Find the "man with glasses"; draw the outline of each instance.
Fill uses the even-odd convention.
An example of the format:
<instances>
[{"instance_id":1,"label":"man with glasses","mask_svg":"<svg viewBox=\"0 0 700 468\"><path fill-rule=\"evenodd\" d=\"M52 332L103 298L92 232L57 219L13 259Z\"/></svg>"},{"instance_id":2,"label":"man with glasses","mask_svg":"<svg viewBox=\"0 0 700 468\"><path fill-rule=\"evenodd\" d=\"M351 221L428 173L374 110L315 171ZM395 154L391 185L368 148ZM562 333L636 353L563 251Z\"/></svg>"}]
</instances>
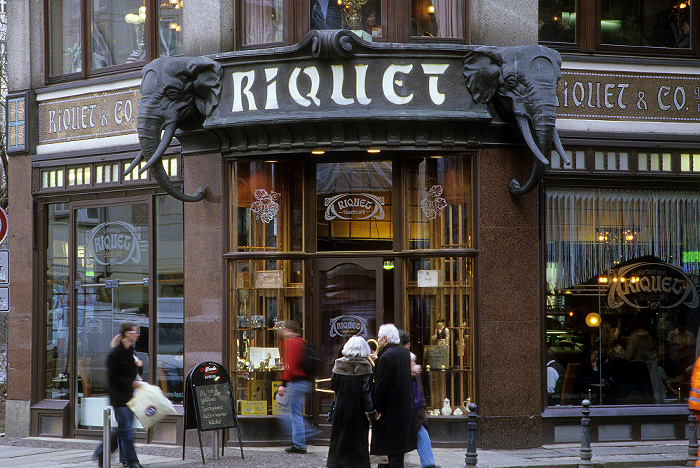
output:
<instances>
[{"instance_id":1,"label":"man with glasses","mask_svg":"<svg viewBox=\"0 0 700 468\"><path fill-rule=\"evenodd\" d=\"M134 389L139 387L142 382L139 375L143 365L142 361L136 356L134 346L140 336L140 331L137 324L130 322L124 322L121 327L114 346L108 356L107 363L108 381L110 404L113 408L118 427L116 432L112 434L110 448L113 453L116 449L118 444L122 466L129 468L141 468L134 446L134 433L133 429L134 413L125 405L133 396ZM101 442L92 456L97 459L99 467L103 467L103 447Z\"/></svg>"}]
</instances>

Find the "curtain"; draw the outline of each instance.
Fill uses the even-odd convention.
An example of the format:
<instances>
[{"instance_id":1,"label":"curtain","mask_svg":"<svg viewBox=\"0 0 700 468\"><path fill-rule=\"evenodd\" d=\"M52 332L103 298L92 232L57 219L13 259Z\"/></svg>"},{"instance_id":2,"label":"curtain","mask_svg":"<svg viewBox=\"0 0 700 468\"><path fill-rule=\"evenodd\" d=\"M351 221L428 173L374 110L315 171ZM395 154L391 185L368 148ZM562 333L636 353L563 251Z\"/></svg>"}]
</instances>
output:
<instances>
[{"instance_id":1,"label":"curtain","mask_svg":"<svg viewBox=\"0 0 700 468\"><path fill-rule=\"evenodd\" d=\"M546 191L546 229L547 281L549 290L566 288L593 280L606 271L620 263L644 256L653 256L663 261L693 272L698 272L698 258L700 250L700 193L686 191L627 190L608 189L551 188Z\"/></svg>"},{"instance_id":2,"label":"curtain","mask_svg":"<svg viewBox=\"0 0 700 468\"><path fill-rule=\"evenodd\" d=\"M282 42L283 22L283 0L246 0L244 8L244 12L246 28L245 41L246 44L260 44L278 42Z\"/></svg>"},{"instance_id":3,"label":"curtain","mask_svg":"<svg viewBox=\"0 0 700 468\"><path fill-rule=\"evenodd\" d=\"M447 38L452 37L462 37L463 35L462 23L461 0L438 0L433 2L438 23L438 33L437 37Z\"/></svg>"}]
</instances>

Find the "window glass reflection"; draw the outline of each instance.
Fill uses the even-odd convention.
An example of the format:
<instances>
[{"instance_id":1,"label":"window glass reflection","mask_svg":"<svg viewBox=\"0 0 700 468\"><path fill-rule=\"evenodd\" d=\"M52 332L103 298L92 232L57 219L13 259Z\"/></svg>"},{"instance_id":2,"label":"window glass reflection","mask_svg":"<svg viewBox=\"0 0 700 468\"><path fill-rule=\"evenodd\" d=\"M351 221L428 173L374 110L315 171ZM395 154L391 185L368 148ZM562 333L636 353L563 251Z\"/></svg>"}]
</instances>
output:
<instances>
[{"instance_id":1,"label":"window glass reflection","mask_svg":"<svg viewBox=\"0 0 700 468\"><path fill-rule=\"evenodd\" d=\"M54 0L49 2L50 28L50 40L48 44L50 59L50 74L54 76L64 74L80 72L82 68L80 37L81 16L80 0Z\"/></svg>"},{"instance_id":2,"label":"window glass reflection","mask_svg":"<svg viewBox=\"0 0 700 468\"><path fill-rule=\"evenodd\" d=\"M667 1L651 0L644 0L633 2L619 0L603 2L601 14L601 44L677 48L690 48L690 18L691 8L689 2L681 2L671 5Z\"/></svg>"},{"instance_id":3,"label":"window glass reflection","mask_svg":"<svg viewBox=\"0 0 700 468\"><path fill-rule=\"evenodd\" d=\"M424 36L440 38L460 38L464 36L463 23L463 0L412 0L411 19L411 36Z\"/></svg>"},{"instance_id":4,"label":"window glass reflection","mask_svg":"<svg viewBox=\"0 0 700 468\"><path fill-rule=\"evenodd\" d=\"M538 28L540 41L573 43L576 39L575 33L576 27L576 0L540 0L539 5L539 23Z\"/></svg>"},{"instance_id":5,"label":"window glass reflection","mask_svg":"<svg viewBox=\"0 0 700 468\"><path fill-rule=\"evenodd\" d=\"M370 41L374 38L382 36L382 25L381 2L377 0L368 0L364 2L356 0L311 0L310 5L310 29L314 30L335 29L349 29L354 31L364 39Z\"/></svg>"},{"instance_id":6,"label":"window glass reflection","mask_svg":"<svg viewBox=\"0 0 700 468\"><path fill-rule=\"evenodd\" d=\"M140 61L145 59L146 50L145 43L145 33L146 9L141 0L122 0L116 1L92 0L92 68L100 68Z\"/></svg>"},{"instance_id":7,"label":"window glass reflection","mask_svg":"<svg viewBox=\"0 0 700 468\"><path fill-rule=\"evenodd\" d=\"M159 30L159 50L160 56L171 56L181 54L183 35L182 29L183 21L183 0L169 0L160 2Z\"/></svg>"}]
</instances>

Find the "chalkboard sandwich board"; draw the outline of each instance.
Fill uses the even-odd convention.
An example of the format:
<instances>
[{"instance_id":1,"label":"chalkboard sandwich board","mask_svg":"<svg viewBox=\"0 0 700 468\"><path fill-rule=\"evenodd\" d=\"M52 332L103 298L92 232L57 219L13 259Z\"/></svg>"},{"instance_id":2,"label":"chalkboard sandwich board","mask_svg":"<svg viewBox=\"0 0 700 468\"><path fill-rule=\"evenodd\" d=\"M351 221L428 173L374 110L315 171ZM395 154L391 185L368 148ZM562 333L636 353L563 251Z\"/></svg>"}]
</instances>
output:
<instances>
[{"instance_id":1,"label":"chalkboard sandwich board","mask_svg":"<svg viewBox=\"0 0 700 468\"><path fill-rule=\"evenodd\" d=\"M231 379L226 369L220 364L213 362L203 362L191 369L185 383L185 399L184 403L185 411L185 430L197 428L201 447L201 431L206 431L230 428L237 428L239 441L241 445L241 455L244 459L240 433L231 384ZM183 443L183 461L185 452ZM202 458L204 463L204 455L202 450Z\"/></svg>"}]
</instances>

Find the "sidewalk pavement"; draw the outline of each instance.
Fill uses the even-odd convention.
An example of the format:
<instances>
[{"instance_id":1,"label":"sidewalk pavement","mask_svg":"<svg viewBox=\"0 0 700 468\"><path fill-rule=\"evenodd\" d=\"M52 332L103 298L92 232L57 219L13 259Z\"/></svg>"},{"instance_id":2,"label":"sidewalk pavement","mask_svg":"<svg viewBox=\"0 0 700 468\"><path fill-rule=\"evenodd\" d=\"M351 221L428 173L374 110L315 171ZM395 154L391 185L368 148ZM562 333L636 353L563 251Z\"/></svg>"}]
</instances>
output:
<instances>
[{"instance_id":1,"label":"sidewalk pavement","mask_svg":"<svg viewBox=\"0 0 700 468\"><path fill-rule=\"evenodd\" d=\"M97 467L96 461L90 458L98 440L41 438L37 437L22 438L0 437L0 467L24 468ZM656 441L654 442L592 443L593 467L600 468L670 467L685 466L688 449L687 441ZM227 446L222 457L215 461L211 447L204 446L205 467L218 468L237 466L251 468L292 466L296 468L325 468L327 446L309 446L307 455L286 454L283 447L246 447L244 441L243 450L246 459L242 459L239 446ZM571 468L580 466L580 444L555 444L532 449L514 450L477 450L477 466L482 468L549 467ZM185 460L182 461L182 446L152 444L135 444L142 465L147 468L186 467L203 467L199 446L187 447ZM465 468L465 448L436 448L434 452L436 463L443 468ZM420 461L415 450L406 456L405 468L420 468ZM120 466L117 456L112 456L112 467Z\"/></svg>"}]
</instances>

